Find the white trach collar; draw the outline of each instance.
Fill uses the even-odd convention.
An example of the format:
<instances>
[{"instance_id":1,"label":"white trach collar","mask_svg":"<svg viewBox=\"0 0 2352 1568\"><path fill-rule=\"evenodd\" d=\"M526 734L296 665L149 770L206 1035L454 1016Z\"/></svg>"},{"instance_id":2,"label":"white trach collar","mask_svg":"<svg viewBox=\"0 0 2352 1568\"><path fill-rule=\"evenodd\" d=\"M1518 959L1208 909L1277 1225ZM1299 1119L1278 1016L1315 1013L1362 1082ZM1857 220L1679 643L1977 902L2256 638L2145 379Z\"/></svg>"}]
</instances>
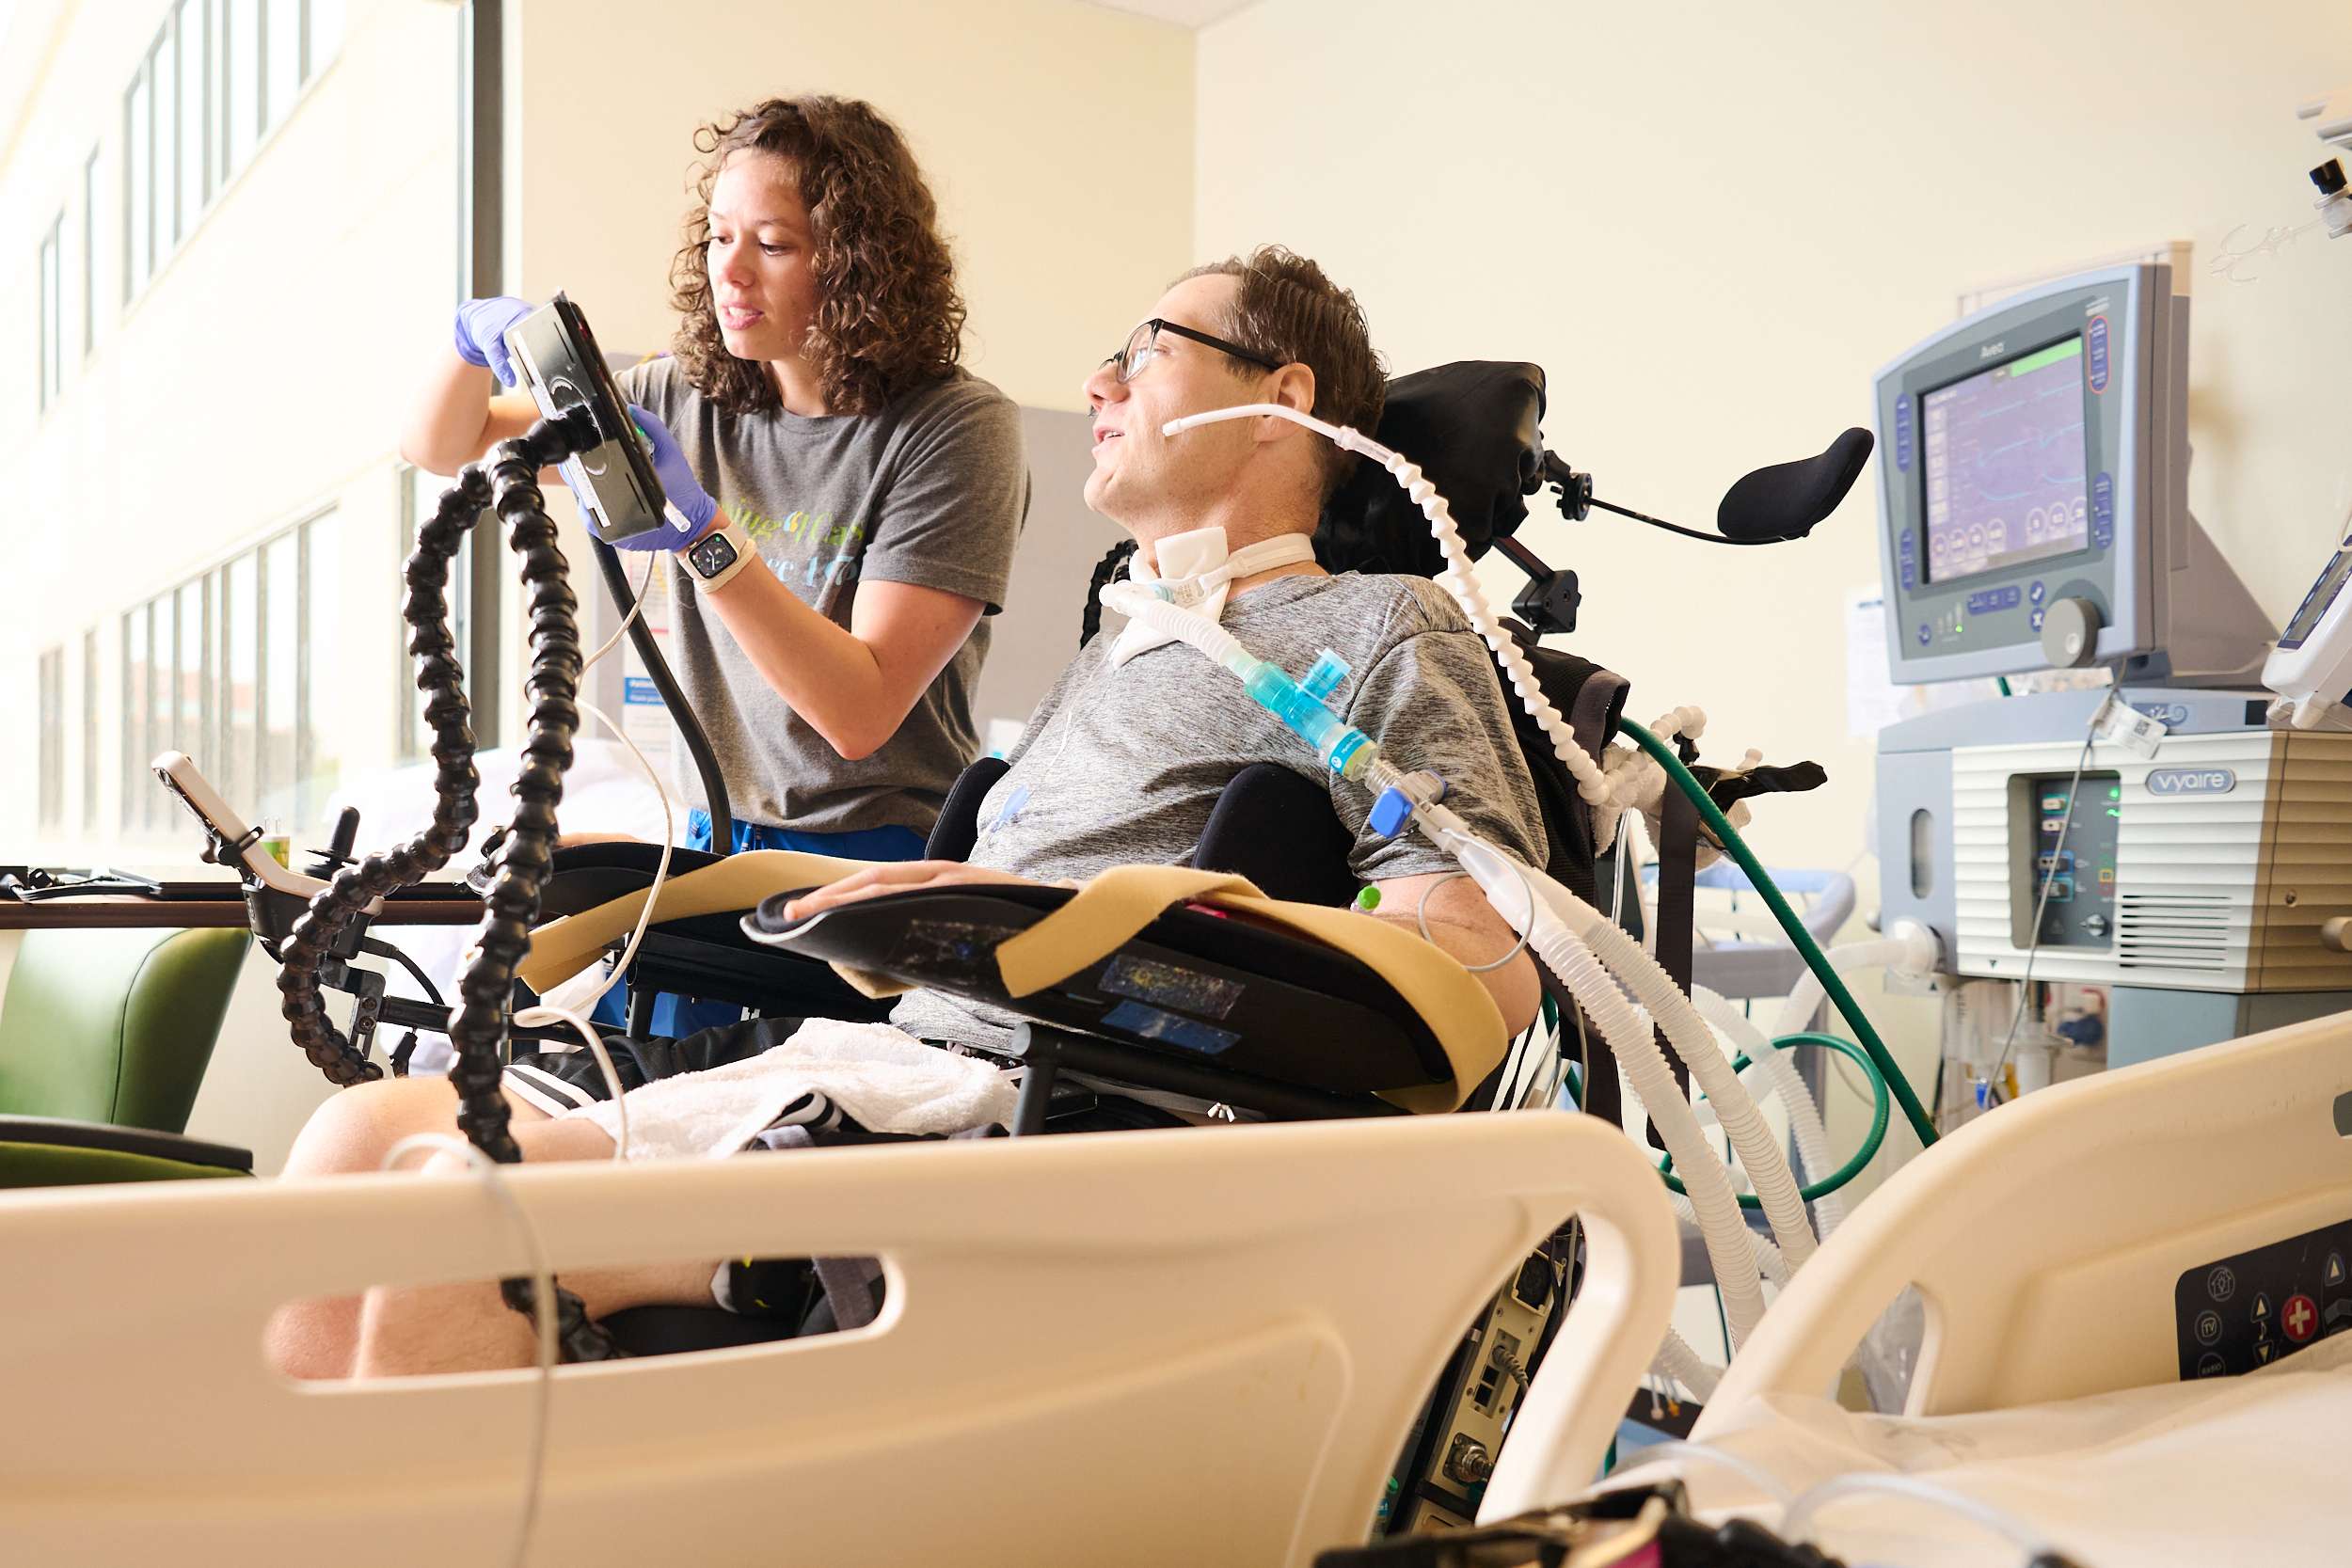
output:
<instances>
[{"instance_id":1,"label":"white trach collar","mask_svg":"<svg viewBox=\"0 0 2352 1568\"><path fill-rule=\"evenodd\" d=\"M1215 526L1166 537L1156 545L1157 570L1140 549L1129 560L1130 579L1152 588L1156 595L1218 622L1233 581L1284 565L1312 562L1314 554L1310 535L1293 532L1263 540L1229 553L1224 529ZM1110 652L1110 662L1117 667L1143 651L1174 640L1137 622L1129 622Z\"/></svg>"}]
</instances>

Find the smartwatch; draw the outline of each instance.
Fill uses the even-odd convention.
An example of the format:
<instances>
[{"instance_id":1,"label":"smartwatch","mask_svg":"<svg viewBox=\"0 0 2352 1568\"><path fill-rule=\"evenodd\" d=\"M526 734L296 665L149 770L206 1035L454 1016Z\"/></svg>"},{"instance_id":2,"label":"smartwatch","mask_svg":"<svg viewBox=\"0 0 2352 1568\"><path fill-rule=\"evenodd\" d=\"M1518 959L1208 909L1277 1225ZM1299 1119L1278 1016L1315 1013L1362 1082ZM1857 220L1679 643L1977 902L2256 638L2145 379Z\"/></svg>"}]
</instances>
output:
<instances>
[{"instance_id":1,"label":"smartwatch","mask_svg":"<svg viewBox=\"0 0 2352 1568\"><path fill-rule=\"evenodd\" d=\"M708 592L723 586L747 565L759 559L742 524L731 519L723 527L676 552L702 589Z\"/></svg>"}]
</instances>

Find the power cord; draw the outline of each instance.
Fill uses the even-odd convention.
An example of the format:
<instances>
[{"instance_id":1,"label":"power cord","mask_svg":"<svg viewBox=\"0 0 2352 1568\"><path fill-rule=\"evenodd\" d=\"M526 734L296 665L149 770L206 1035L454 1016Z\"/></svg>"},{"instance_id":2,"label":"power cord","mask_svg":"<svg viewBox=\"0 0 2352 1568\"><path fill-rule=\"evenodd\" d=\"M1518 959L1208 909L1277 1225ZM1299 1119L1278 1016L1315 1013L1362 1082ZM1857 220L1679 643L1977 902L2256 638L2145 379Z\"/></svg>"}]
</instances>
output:
<instances>
[{"instance_id":1,"label":"power cord","mask_svg":"<svg viewBox=\"0 0 2352 1568\"><path fill-rule=\"evenodd\" d=\"M2031 1004L2034 967L2043 938L2043 919L2069 834L2083 779L2097 738L2100 724L2117 700L2117 687L2111 685L2093 711L2070 781L2058 835L2042 877L2034 912L2018 1002L2000 1054L1988 1076L1986 1089L1988 1107L2006 1101L2009 1097L1999 1089L2024 1018Z\"/></svg>"}]
</instances>

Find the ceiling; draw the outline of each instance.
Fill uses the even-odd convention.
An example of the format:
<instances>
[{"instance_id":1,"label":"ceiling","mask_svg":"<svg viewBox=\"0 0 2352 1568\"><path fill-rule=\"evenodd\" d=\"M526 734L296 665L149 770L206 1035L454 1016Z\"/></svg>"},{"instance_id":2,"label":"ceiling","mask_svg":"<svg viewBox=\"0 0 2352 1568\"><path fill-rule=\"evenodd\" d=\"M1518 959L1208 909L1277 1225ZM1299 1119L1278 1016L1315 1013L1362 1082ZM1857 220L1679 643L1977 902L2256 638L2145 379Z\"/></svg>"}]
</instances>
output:
<instances>
[{"instance_id":1,"label":"ceiling","mask_svg":"<svg viewBox=\"0 0 2352 1568\"><path fill-rule=\"evenodd\" d=\"M1098 6L1197 29L1221 20L1253 4L1256 0L1088 0Z\"/></svg>"}]
</instances>

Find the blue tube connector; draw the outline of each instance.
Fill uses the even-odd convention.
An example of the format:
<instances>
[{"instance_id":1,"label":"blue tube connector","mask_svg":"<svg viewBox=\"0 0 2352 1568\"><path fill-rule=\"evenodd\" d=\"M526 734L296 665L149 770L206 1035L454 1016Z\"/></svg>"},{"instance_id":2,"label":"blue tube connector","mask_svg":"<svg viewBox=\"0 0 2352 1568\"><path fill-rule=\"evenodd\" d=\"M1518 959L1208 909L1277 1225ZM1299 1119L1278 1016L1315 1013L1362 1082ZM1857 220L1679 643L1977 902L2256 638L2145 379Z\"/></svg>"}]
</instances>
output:
<instances>
[{"instance_id":1,"label":"blue tube connector","mask_svg":"<svg viewBox=\"0 0 2352 1568\"><path fill-rule=\"evenodd\" d=\"M1378 750L1369 737L1330 711L1316 695L1271 661L1258 660L1248 669L1237 671L1248 694L1313 749L1320 760L1335 774L1353 779L1370 766ZM1346 673L1347 665L1327 650L1310 676L1328 693Z\"/></svg>"}]
</instances>

